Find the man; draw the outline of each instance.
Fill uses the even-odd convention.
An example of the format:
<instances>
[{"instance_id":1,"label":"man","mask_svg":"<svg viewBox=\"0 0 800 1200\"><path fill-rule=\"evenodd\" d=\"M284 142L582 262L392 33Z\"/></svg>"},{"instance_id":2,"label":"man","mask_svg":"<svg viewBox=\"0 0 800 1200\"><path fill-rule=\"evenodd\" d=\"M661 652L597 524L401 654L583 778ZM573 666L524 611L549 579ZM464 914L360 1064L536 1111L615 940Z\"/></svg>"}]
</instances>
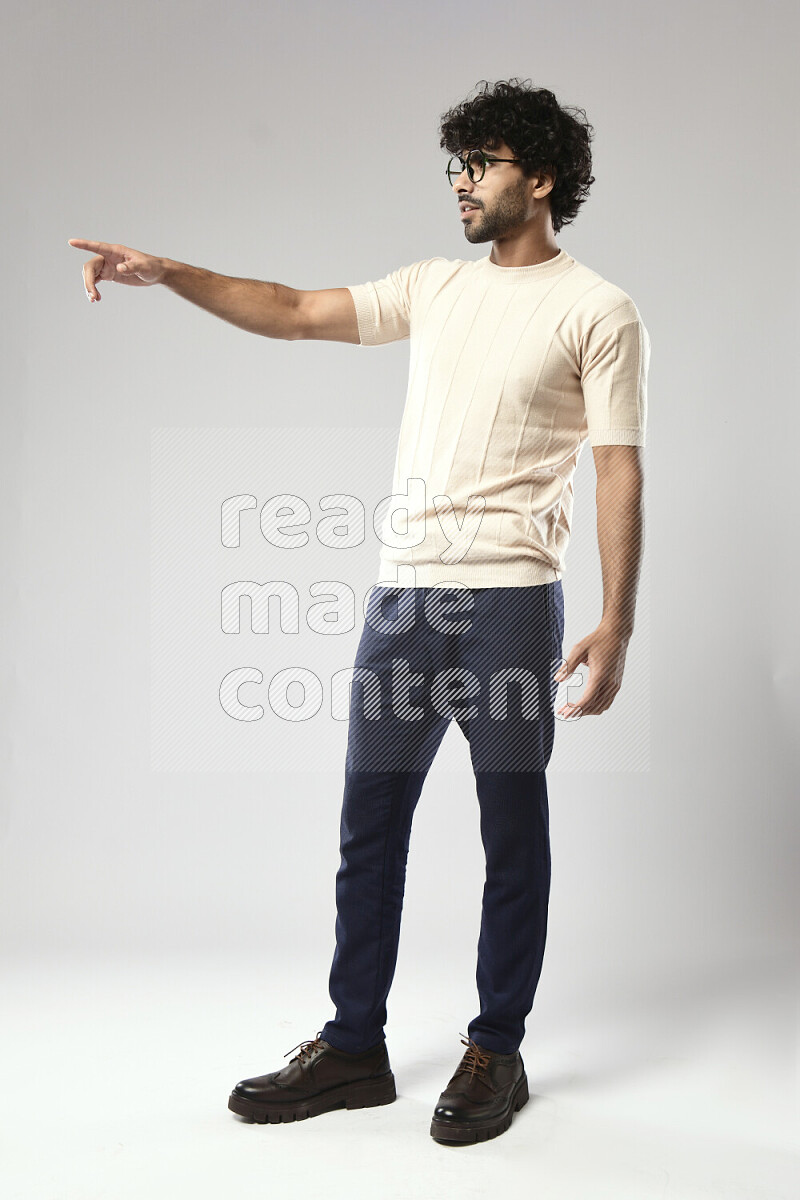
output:
<instances>
[{"instance_id":1,"label":"man","mask_svg":"<svg viewBox=\"0 0 800 1200\"><path fill-rule=\"evenodd\" d=\"M395 969L411 822L427 770L453 716L468 739L479 802L486 867L476 981L482 1010L468 1025L467 1049L434 1110L430 1133L437 1141L467 1144L502 1134L529 1096L520 1046L543 962L550 880L549 816L545 771L553 746L556 686L581 662L589 665L589 680L580 704L563 705L561 715L603 713L620 687L633 618L643 539L642 501L649 338L632 298L560 249L555 235L575 217L592 184L589 126L582 111L560 107L552 92L513 80L486 86L442 117L440 144L451 156L446 167L468 243L492 242L491 254L476 260L427 259L373 282L318 291L225 276L123 247L71 238L70 244L95 254L82 268L89 301L99 302L98 281L164 286L226 321L271 338L335 340L370 346L410 337L410 376L395 465L394 494L409 494L407 529L398 532L387 514L382 536L381 579L371 592L354 671L341 820L335 950L329 984L337 1015L280 1070L239 1082L228 1107L251 1122L278 1122L393 1101L397 1095L385 1043L386 1001ZM565 619L561 581L570 529L573 475L584 441L592 443L597 475L598 536L603 575L603 619L571 651L558 672Z\"/></svg>"}]
</instances>

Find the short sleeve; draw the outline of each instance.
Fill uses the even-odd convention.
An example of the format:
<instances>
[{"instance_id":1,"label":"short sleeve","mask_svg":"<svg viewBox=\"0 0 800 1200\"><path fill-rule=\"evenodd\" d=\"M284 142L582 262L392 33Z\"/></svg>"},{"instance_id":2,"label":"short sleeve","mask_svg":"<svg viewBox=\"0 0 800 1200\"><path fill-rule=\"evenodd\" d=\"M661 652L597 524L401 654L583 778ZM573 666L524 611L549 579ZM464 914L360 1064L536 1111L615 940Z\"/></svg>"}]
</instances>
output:
<instances>
[{"instance_id":1,"label":"short sleeve","mask_svg":"<svg viewBox=\"0 0 800 1200\"><path fill-rule=\"evenodd\" d=\"M353 297L357 315L360 344L367 346L378 345L409 338L410 334L411 309L414 296L414 291L422 261L398 269L376 281L347 286Z\"/></svg>"},{"instance_id":2,"label":"short sleeve","mask_svg":"<svg viewBox=\"0 0 800 1200\"><path fill-rule=\"evenodd\" d=\"M650 359L650 341L648 333L632 300L627 299L593 324L585 338L581 358L581 381L590 445L645 445L647 414L647 381Z\"/></svg>"}]
</instances>

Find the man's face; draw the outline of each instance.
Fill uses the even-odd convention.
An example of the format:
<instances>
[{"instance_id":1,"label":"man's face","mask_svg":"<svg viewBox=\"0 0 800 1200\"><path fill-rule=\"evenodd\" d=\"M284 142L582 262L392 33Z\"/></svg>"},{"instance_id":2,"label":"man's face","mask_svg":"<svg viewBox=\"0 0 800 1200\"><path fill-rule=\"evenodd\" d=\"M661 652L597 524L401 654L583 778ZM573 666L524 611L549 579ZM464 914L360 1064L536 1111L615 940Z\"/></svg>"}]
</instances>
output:
<instances>
[{"instance_id":1,"label":"man's face","mask_svg":"<svg viewBox=\"0 0 800 1200\"><path fill-rule=\"evenodd\" d=\"M515 231L535 214L537 203L532 194L537 184L536 178L526 178L519 163L488 161L483 178L474 184L465 170L453 183L453 189L458 198L466 239L472 243L480 243L499 239ZM508 159L516 157L513 151L502 141L495 149L482 148L489 159L496 158ZM471 147L462 149L462 157L468 151Z\"/></svg>"}]
</instances>

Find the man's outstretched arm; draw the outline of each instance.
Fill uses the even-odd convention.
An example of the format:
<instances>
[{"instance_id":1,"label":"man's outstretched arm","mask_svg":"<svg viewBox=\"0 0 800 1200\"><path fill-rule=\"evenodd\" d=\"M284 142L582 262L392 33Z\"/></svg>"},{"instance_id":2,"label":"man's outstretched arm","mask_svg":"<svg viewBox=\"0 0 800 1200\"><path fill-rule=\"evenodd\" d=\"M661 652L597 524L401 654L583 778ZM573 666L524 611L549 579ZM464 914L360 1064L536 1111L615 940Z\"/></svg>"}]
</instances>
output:
<instances>
[{"instance_id":1,"label":"man's outstretched arm","mask_svg":"<svg viewBox=\"0 0 800 1200\"><path fill-rule=\"evenodd\" d=\"M68 241L73 247L92 252L95 256L82 265L86 295L93 303L102 299L96 284L103 280L140 287L160 284L212 314L248 332L286 340L312 339L341 341L356 344L360 341L355 305L349 289L298 290L279 283L226 276L173 260L146 254L122 245L73 238Z\"/></svg>"}]
</instances>

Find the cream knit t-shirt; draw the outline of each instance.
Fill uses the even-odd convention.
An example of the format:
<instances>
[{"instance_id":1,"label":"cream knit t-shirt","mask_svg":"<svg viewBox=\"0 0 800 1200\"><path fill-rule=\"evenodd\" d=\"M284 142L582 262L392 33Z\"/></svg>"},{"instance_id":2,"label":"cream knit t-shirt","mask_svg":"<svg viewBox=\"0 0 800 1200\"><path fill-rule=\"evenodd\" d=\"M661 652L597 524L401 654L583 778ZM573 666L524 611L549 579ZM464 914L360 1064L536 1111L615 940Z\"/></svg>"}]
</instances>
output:
<instances>
[{"instance_id":1,"label":"cream knit t-shirt","mask_svg":"<svg viewBox=\"0 0 800 1200\"><path fill-rule=\"evenodd\" d=\"M381 531L380 583L410 586L522 587L552 582L563 577L573 504L572 479L583 444L645 445L646 385L650 354L650 338L631 297L562 250L552 260L531 266L501 267L486 256L476 261L433 258L399 268L380 280L349 286L357 313L360 344L367 347L410 338L409 380L394 469L393 498L387 504Z\"/></svg>"}]
</instances>

